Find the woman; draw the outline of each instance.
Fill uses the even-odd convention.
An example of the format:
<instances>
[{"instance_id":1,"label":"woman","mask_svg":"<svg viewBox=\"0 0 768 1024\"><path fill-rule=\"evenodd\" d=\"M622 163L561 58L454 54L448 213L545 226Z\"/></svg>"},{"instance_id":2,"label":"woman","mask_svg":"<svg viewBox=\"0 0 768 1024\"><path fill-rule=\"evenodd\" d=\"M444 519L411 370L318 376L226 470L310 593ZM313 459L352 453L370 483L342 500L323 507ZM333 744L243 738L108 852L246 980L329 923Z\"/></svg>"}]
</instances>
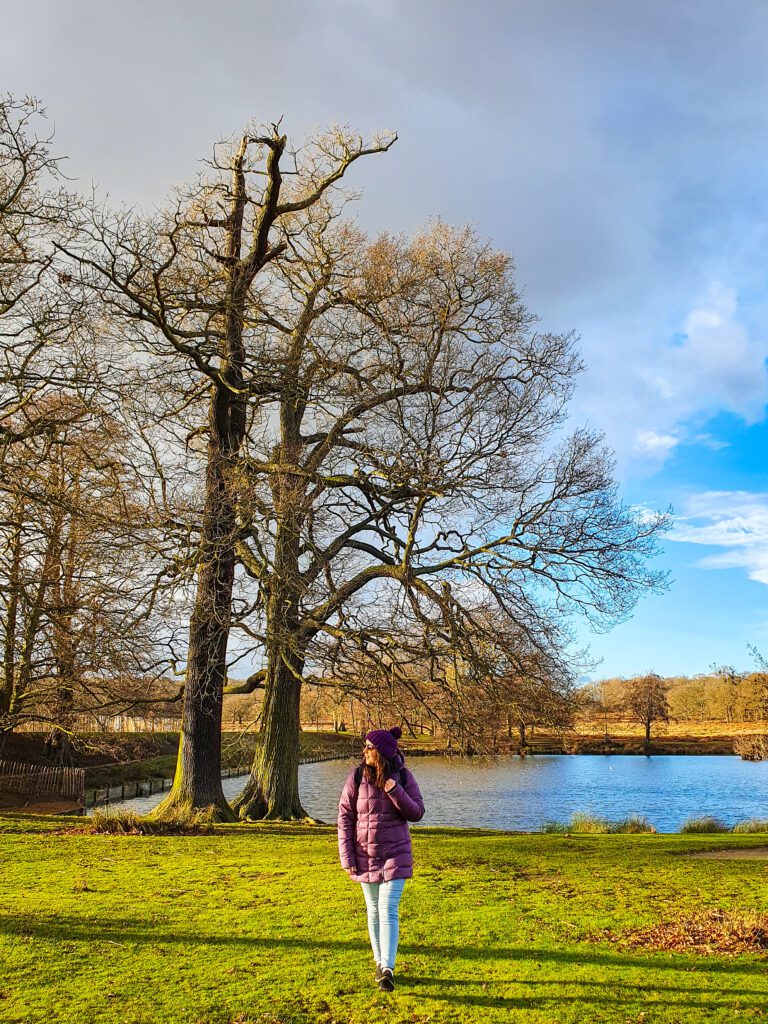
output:
<instances>
[{"instance_id":1,"label":"woman","mask_svg":"<svg viewBox=\"0 0 768 1024\"><path fill-rule=\"evenodd\" d=\"M338 821L339 852L342 866L352 879L361 883L367 907L369 935L376 964L375 980L383 991L393 991L395 962L398 939L398 908L405 882L413 873L412 849L408 821L420 821L424 813L424 803L414 776L405 766L403 756L396 745L402 731L396 727L390 730L373 730L366 735L362 763L348 776L340 798Z\"/></svg>"}]
</instances>

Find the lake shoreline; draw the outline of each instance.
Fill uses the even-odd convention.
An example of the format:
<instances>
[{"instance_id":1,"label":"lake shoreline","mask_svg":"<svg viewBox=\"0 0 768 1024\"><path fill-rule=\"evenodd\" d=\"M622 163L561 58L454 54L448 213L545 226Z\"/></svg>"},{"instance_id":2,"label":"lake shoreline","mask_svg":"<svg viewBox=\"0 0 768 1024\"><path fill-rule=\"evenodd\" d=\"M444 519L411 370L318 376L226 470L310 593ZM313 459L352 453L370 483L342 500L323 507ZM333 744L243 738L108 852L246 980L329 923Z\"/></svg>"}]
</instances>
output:
<instances>
[{"instance_id":1,"label":"lake shoreline","mask_svg":"<svg viewBox=\"0 0 768 1024\"><path fill-rule=\"evenodd\" d=\"M646 749L642 737L632 736L612 736L572 734L563 736L533 736L521 750L519 742L500 741L493 749L471 749L467 751L445 749L412 747L406 742L401 742L401 747L407 757L436 756L460 757L489 755L496 756L575 755L662 755L666 756L711 755L735 755L734 742L738 736L718 736L708 737L686 736L663 736L653 739Z\"/></svg>"},{"instance_id":2,"label":"lake shoreline","mask_svg":"<svg viewBox=\"0 0 768 1024\"><path fill-rule=\"evenodd\" d=\"M736 830L740 832L768 829L767 809L762 795L768 782L768 762L752 763L736 756L624 755L546 753L523 757L505 755L447 756L414 748L407 757L424 796L427 812L421 824L428 827L490 828L523 833L547 831L564 825L568 831L609 831L622 825L633 832L650 826L657 831L674 833L695 826L705 832ZM300 789L303 805L310 817L327 822L336 820L339 794L356 760L345 756L310 760L300 768ZM143 787L139 796L123 801L121 788L92 794L97 806L107 802L138 814L147 814L163 797L163 790L172 784L169 777L162 786ZM247 773L223 773L222 786L227 801L237 798L247 780ZM575 822L590 819L584 827Z\"/></svg>"},{"instance_id":3,"label":"lake shoreline","mask_svg":"<svg viewBox=\"0 0 768 1024\"><path fill-rule=\"evenodd\" d=\"M524 747L523 756L597 756L683 757L692 755L734 757L734 742L740 737L735 735L699 736L666 734L653 739L647 751L641 736L570 733L565 735L535 733ZM176 733L149 737L124 737L131 745L125 752L149 755L126 762L87 767L87 789L132 789L137 792L142 784L172 777L175 767L178 738ZM488 757L519 757L521 753L518 742L505 737L497 742L495 749L480 749L470 752L448 749L425 737L402 739L401 746L406 758L439 757L459 760ZM351 761L359 756L359 739L350 733L334 734L302 733L302 762L308 762L330 758ZM10 811L24 810L28 813L59 813L73 810L68 807L39 806L39 801L25 808L16 801L0 799L0 808ZM223 772L248 763L251 750L237 746L223 766ZM17 746L23 738L25 749L16 752L20 759L40 763L42 757L31 757L33 740L41 741L39 735L14 737ZM120 758L122 737L112 737L115 747L112 757ZM131 749L138 739L149 749Z\"/></svg>"},{"instance_id":4,"label":"lake shoreline","mask_svg":"<svg viewBox=\"0 0 768 1024\"><path fill-rule=\"evenodd\" d=\"M734 741L739 737L731 736L720 736L706 737L666 735L652 738L649 747L645 747L642 737L628 736L572 735L561 739L557 737L533 737L526 749L527 754L558 754L655 755L734 755ZM519 748L509 752L519 753Z\"/></svg>"}]
</instances>

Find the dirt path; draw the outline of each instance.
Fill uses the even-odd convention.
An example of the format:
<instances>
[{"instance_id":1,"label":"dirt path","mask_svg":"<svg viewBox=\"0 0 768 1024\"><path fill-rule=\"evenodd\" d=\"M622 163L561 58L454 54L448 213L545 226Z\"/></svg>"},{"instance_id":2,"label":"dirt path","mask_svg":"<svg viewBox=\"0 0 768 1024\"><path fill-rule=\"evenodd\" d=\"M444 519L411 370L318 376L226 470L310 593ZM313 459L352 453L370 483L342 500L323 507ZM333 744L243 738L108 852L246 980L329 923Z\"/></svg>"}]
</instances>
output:
<instances>
[{"instance_id":1,"label":"dirt path","mask_svg":"<svg viewBox=\"0 0 768 1024\"><path fill-rule=\"evenodd\" d=\"M22 797L16 800L4 795L0 802L0 813L29 814L34 815L73 814L79 809L76 801L70 800L32 801L25 801Z\"/></svg>"}]
</instances>

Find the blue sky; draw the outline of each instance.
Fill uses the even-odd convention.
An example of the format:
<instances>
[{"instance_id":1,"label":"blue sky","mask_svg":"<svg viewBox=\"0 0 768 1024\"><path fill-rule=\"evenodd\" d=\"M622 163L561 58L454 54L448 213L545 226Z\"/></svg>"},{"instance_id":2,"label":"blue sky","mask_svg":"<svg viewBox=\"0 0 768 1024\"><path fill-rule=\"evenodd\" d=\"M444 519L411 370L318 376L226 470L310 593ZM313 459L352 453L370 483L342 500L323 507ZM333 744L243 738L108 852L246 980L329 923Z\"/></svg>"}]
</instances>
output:
<instances>
[{"instance_id":1,"label":"blue sky","mask_svg":"<svg viewBox=\"0 0 768 1024\"><path fill-rule=\"evenodd\" d=\"M394 127L401 139L388 156L367 162L352 183L365 193L358 214L366 228L412 231L431 216L468 223L514 254L526 300L548 330L577 330L587 366L573 408L574 421L600 427L615 451L622 495L627 502L674 510L677 518L660 560L672 573L669 593L643 601L631 621L590 640L602 674L703 672L715 661L749 667L748 642L768 650L768 481L766 471L768 373L768 6L758 0L678 0L473 0L283 0L279 5L239 0L216 6L195 0L106 4L91 0L32 0L4 7L3 89L41 96L57 126L57 150L69 155L68 172L87 186L92 179L119 201L160 204L171 183L190 177L214 140L239 130L249 119L276 120L294 137L337 120L364 131Z\"/></svg>"},{"instance_id":2,"label":"blue sky","mask_svg":"<svg viewBox=\"0 0 768 1024\"><path fill-rule=\"evenodd\" d=\"M656 470L647 470L644 478L627 471L621 487L626 500L661 509L670 501L676 520L655 564L670 571L670 585L666 594L641 601L631 619L598 638L581 633L603 662L591 675L595 677L653 670L671 674L691 674L709 669L713 664L732 664L744 668L755 667L746 647L752 645L768 655L768 476L765 453L768 448L768 425L763 420L750 426L734 415L721 413L706 423L706 442L679 443Z\"/></svg>"}]
</instances>

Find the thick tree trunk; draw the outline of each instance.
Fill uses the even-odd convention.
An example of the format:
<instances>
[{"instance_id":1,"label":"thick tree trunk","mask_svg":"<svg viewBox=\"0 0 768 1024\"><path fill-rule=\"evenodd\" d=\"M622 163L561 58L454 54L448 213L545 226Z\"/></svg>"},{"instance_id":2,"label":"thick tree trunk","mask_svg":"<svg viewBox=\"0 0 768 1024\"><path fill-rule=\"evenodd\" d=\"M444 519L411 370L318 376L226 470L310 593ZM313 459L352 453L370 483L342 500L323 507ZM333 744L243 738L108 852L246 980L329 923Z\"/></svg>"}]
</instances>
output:
<instances>
[{"instance_id":1,"label":"thick tree trunk","mask_svg":"<svg viewBox=\"0 0 768 1024\"><path fill-rule=\"evenodd\" d=\"M223 793L221 781L221 727L234 567L234 512L223 461L218 452L209 451L201 557L195 605L190 624L189 648L180 739L174 783L168 795L150 815L154 818L169 818L205 809L217 820L233 822L236 818Z\"/></svg>"},{"instance_id":2,"label":"thick tree trunk","mask_svg":"<svg viewBox=\"0 0 768 1024\"><path fill-rule=\"evenodd\" d=\"M298 772L300 749L300 697L305 658L299 635L299 611L301 579L299 569L300 534L299 529L299 502L302 483L287 473L277 481L275 502L279 517L275 545L275 568L267 599L267 675L260 736L249 781L234 805L240 818L290 820L308 818L299 799ZM288 412L283 408L284 429Z\"/></svg>"},{"instance_id":3,"label":"thick tree trunk","mask_svg":"<svg viewBox=\"0 0 768 1024\"><path fill-rule=\"evenodd\" d=\"M271 656L268 671L261 731L250 777L243 791L232 805L241 819L303 820L308 817L301 804L298 782L300 718L299 710L303 664L301 660L293 660L291 666L287 665L281 656L282 652L276 651Z\"/></svg>"},{"instance_id":4,"label":"thick tree trunk","mask_svg":"<svg viewBox=\"0 0 768 1024\"><path fill-rule=\"evenodd\" d=\"M3 676L0 685L0 721L4 722L10 710L16 682L16 656L18 599L20 591L21 547L21 519L15 525L11 542L12 560L7 589L8 595L4 627L4 639ZM0 751L4 740L5 733L0 741Z\"/></svg>"},{"instance_id":5,"label":"thick tree trunk","mask_svg":"<svg viewBox=\"0 0 768 1024\"><path fill-rule=\"evenodd\" d=\"M213 816L224 821L237 820L223 794L221 783L221 727L235 565L237 466L246 430L246 400L243 375L245 352L243 341L246 294L265 258L271 221L262 216L257 249L245 261L241 260L242 234L246 195L243 165L248 139L243 138L232 166L232 199L227 223L226 249L229 267L225 322L226 332L219 371L222 383L215 383L210 400L205 502L196 601L190 625L190 637L181 734L174 784L168 796L155 811L152 817L163 817L205 808L213 808ZM273 217L280 185L279 171L275 163L268 190L273 199L264 201ZM283 149L279 146L269 159L276 161Z\"/></svg>"},{"instance_id":6,"label":"thick tree trunk","mask_svg":"<svg viewBox=\"0 0 768 1024\"><path fill-rule=\"evenodd\" d=\"M69 735L58 728L54 728L48 736L45 744L46 758L52 760L55 766L64 767L76 767L76 760L72 743Z\"/></svg>"}]
</instances>

